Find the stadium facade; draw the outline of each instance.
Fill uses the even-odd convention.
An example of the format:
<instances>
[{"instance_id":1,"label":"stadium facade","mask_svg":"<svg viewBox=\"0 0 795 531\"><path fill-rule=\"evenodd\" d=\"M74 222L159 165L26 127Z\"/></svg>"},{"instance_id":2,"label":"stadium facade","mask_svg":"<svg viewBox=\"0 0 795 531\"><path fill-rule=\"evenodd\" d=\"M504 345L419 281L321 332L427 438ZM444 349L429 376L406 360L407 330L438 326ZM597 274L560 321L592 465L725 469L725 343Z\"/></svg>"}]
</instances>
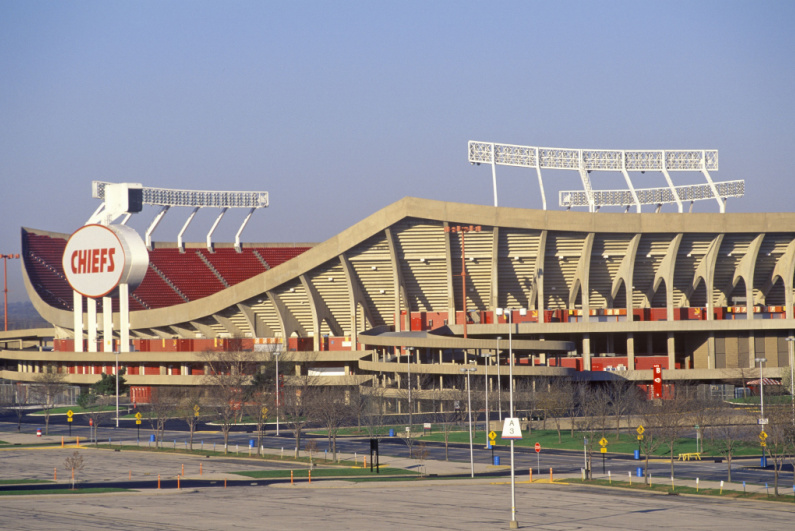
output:
<instances>
[{"instance_id":1,"label":"stadium facade","mask_svg":"<svg viewBox=\"0 0 795 531\"><path fill-rule=\"evenodd\" d=\"M515 376L574 377L596 381L618 377L649 385L656 364L665 382L721 383L760 374L755 359L765 358L764 377L779 378L791 367L795 268L795 213L620 213L535 210L452 203L406 197L320 244L278 244L150 242L147 274L128 298L131 347L117 356L131 386L199 385L205 372L201 351L235 348L263 351L266 356L278 349L291 352L297 371L313 371L322 385L366 385L403 388L408 373L435 387L455 386L464 363L477 362L477 375L490 371L492 387L498 370L505 386L507 356L509 335L516 359ZM30 381L48 365L57 365L76 384L92 384L101 372L112 372L118 349L119 300L114 300L113 329L100 325L98 338L75 333L75 302L61 262L69 234L22 228L23 276L30 300L54 329L2 334L3 379ZM80 322L97 317L81 298Z\"/></svg>"}]
</instances>

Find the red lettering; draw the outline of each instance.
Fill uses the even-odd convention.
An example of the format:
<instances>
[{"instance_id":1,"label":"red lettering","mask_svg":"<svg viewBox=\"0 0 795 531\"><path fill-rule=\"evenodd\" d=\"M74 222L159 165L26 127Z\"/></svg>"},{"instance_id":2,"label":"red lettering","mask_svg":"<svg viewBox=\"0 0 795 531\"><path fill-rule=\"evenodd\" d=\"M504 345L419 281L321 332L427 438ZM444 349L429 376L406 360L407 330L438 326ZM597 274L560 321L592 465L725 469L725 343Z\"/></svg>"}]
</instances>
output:
<instances>
[{"instance_id":1,"label":"red lettering","mask_svg":"<svg viewBox=\"0 0 795 531\"><path fill-rule=\"evenodd\" d=\"M90 273L95 273L99 272L99 249L92 249L91 252Z\"/></svg>"},{"instance_id":2,"label":"red lettering","mask_svg":"<svg viewBox=\"0 0 795 531\"><path fill-rule=\"evenodd\" d=\"M114 257L116 249L115 248L112 248L108 249L108 255L109 263L107 271L110 272L114 272L115 268L115 264Z\"/></svg>"},{"instance_id":3,"label":"red lettering","mask_svg":"<svg viewBox=\"0 0 795 531\"><path fill-rule=\"evenodd\" d=\"M83 251L79 251L78 268L78 273L86 273L88 268L88 257L89 251L85 250L81 250Z\"/></svg>"},{"instance_id":4,"label":"red lettering","mask_svg":"<svg viewBox=\"0 0 795 531\"><path fill-rule=\"evenodd\" d=\"M72 254L71 259L71 269L73 274L77 274L78 272L78 268L77 259L79 255L79 253L76 249Z\"/></svg>"},{"instance_id":5,"label":"red lettering","mask_svg":"<svg viewBox=\"0 0 795 531\"><path fill-rule=\"evenodd\" d=\"M98 272L104 272L104 267L107 261L108 249L103 247L100 251L100 271Z\"/></svg>"}]
</instances>

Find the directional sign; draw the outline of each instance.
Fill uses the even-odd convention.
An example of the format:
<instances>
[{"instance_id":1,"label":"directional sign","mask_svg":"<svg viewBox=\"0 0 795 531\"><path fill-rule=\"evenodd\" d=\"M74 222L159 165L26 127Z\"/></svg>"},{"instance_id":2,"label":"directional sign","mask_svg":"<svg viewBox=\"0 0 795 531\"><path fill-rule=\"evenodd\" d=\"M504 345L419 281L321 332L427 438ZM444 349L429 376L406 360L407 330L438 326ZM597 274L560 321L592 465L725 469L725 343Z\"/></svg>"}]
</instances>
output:
<instances>
[{"instance_id":1,"label":"directional sign","mask_svg":"<svg viewBox=\"0 0 795 531\"><path fill-rule=\"evenodd\" d=\"M504 424L503 431L501 437L503 439L522 439L520 423L518 418L507 418L504 420Z\"/></svg>"},{"instance_id":2,"label":"directional sign","mask_svg":"<svg viewBox=\"0 0 795 531\"><path fill-rule=\"evenodd\" d=\"M636 430L637 434L642 436L645 431L644 427L641 425L640 424Z\"/></svg>"},{"instance_id":3,"label":"directional sign","mask_svg":"<svg viewBox=\"0 0 795 531\"><path fill-rule=\"evenodd\" d=\"M489 439L492 441L494 441L495 440L497 435L495 431L490 431L488 435Z\"/></svg>"},{"instance_id":4,"label":"directional sign","mask_svg":"<svg viewBox=\"0 0 795 531\"><path fill-rule=\"evenodd\" d=\"M604 447L607 446L608 442L608 440L604 437L599 440L599 442L600 446Z\"/></svg>"},{"instance_id":5,"label":"directional sign","mask_svg":"<svg viewBox=\"0 0 795 531\"><path fill-rule=\"evenodd\" d=\"M768 419L766 418L759 418L758 421L758 425L767 425L768 423Z\"/></svg>"}]
</instances>

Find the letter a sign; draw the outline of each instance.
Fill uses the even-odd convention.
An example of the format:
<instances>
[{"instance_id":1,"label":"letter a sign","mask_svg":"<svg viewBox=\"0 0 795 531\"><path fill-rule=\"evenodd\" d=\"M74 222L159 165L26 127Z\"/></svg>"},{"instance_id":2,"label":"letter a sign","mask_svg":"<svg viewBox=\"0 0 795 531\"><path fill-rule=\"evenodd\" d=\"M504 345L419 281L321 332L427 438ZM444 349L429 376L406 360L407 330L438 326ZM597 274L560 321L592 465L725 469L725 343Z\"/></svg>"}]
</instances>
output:
<instances>
[{"instance_id":1,"label":"letter a sign","mask_svg":"<svg viewBox=\"0 0 795 531\"><path fill-rule=\"evenodd\" d=\"M520 424L518 418L507 418L504 420L504 424L503 431L501 437L503 439L522 439L521 429Z\"/></svg>"}]
</instances>

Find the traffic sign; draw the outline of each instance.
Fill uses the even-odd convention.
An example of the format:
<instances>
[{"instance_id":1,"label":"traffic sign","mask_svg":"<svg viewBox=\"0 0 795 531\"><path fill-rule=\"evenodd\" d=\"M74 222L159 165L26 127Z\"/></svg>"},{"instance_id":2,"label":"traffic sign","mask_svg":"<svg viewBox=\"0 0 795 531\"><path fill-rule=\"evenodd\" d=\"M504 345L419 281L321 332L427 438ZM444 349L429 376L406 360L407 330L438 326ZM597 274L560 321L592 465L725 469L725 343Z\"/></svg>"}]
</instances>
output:
<instances>
[{"instance_id":1,"label":"traffic sign","mask_svg":"<svg viewBox=\"0 0 795 531\"><path fill-rule=\"evenodd\" d=\"M758 421L758 425L767 425L768 423L768 419L766 418L759 418Z\"/></svg>"},{"instance_id":2,"label":"traffic sign","mask_svg":"<svg viewBox=\"0 0 795 531\"><path fill-rule=\"evenodd\" d=\"M601 453L607 453L607 448L603 446L600 450L601 450Z\"/></svg>"},{"instance_id":3,"label":"traffic sign","mask_svg":"<svg viewBox=\"0 0 795 531\"><path fill-rule=\"evenodd\" d=\"M538 453L540 453L541 449L540 443L536 442L535 445L535 451Z\"/></svg>"},{"instance_id":4,"label":"traffic sign","mask_svg":"<svg viewBox=\"0 0 795 531\"><path fill-rule=\"evenodd\" d=\"M637 438L638 441L640 441L644 439L644 435L638 435Z\"/></svg>"},{"instance_id":5,"label":"traffic sign","mask_svg":"<svg viewBox=\"0 0 795 531\"><path fill-rule=\"evenodd\" d=\"M495 431L493 431L493 430L489 432L488 436L491 441L493 441L495 440L497 435Z\"/></svg>"},{"instance_id":6,"label":"traffic sign","mask_svg":"<svg viewBox=\"0 0 795 531\"><path fill-rule=\"evenodd\" d=\"M768 436L768 435L765 431L761 431L758 437L759 437L760 440L765 441L765 440Z\"/></svg>"},{"instance_id":7,"label":"traffic sign","mask_svg":"<svg viewBox=\"0 0 795 531\"><path fill-rule=\"evenodd\" d=\"M193 408L194 412L194 416L196 417L200 416L199 415L200 408L198 404L197 403Z\"/></svg>"},{"instance_id":8,"label":"traffic sign","mask_svg":"<svg viewBox=\"0 0 795 531\"><path fill-rule=\"evenodd\" d=\"M67 412L67 416L71 418L73 415L74 414L72 410L70 410Z\"/></svg>"},{"instance_id":9,"label":"traffic sign","mask_svg":"<svg viewBox=\"0 0 795 531\"><path fill-rule=\"evenodd\" d=\"M636 431L638 434L639 435L643 435L643 434L645 430L643 426L641 425L639 425L636 430Z\"/></svg>"},{"instance_id":10,"label":"traffic sign","mask_svg":"<svg viewBox=\"0 0 795 531\"><path fill-rule=\"evenodd\" d=\"M142 414L139 412L138 411L135 415L136 420L140 421L141 417L142 419Z\"/></svg>"},{"instance_id":11,"label":"traffic sign","mask_svg":"<svg viewBox=\"0 0 795 531\"><path fill-rule=\"evenodd\" d=\"M607 446L608 442L608 440L604 437L599 440L599 442L600 446L604 447Z\"/></svg>"},{"instance_id":12,"label":"traffic sign","mask_svg":"<svg viewBox=\"0 0 795 531\"><path fill-rule=\"evenodd\" d=\"M261 413L263 418L265 418L267 417L268 411L267 407L264 407L264 405L261 409Z\"/></svg>"},{"instance_id":13,"label":"traffic sign","mask_svg":"<svg viewBox=\"0 0 795 531\"><path fill-rule=\"evenodd\" d=\"M136 424L139 425L140 425L142 421L140 419L136 419Z\"/></svg>"},{"instance_id":14,"label":"traffic sign","mask_svg":"<svg viewBox=\"0 0 795 531\"><path fill-rule=\"evenodd\" d=\"M503 439L522 439L520 423L518 418L505 418L504 423L503 431L501 437Z\"/></svg>"}]
</instances>

